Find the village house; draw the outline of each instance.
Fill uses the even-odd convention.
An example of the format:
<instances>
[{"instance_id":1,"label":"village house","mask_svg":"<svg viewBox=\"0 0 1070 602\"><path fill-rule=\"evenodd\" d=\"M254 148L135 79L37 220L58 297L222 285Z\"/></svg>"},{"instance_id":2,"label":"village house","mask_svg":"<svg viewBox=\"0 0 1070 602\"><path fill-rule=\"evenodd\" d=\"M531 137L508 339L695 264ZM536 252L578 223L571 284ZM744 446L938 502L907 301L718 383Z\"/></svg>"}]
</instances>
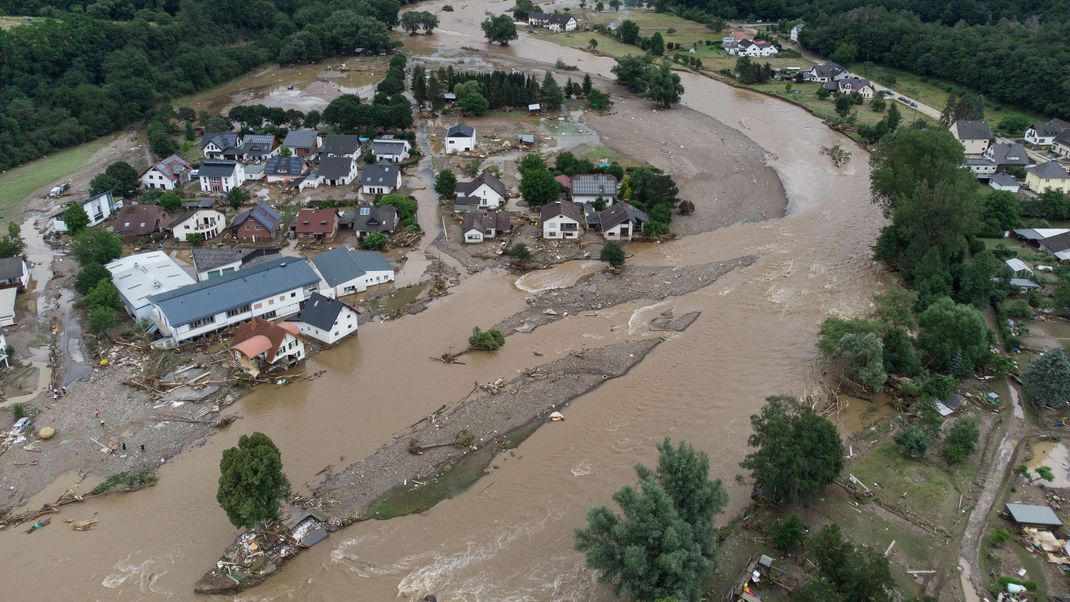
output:
<instances>
[{"instance_id":1,"label":"village house","mask_svg":"<svg viewBox=\"0 0 1070 602\"><path fill-rule=\"evenodd\" d=\"M583 210L580 204L570 201L558 201L541 206L540 211L540 220L543 239L572 239L577 238L582 234L584 226L583 217Z\"/></svg>"},{"instance_id":2,"label":"village house","mask_svg":"<svg viewBox=\"0 0 1070 602\"><path fill-rule=\"evenodd\" d=\"M457 124L447 129L445 137L445 150L446 154L451 154L461 152L466 152L474 150L476 146L476 131L474 127L463 124Z\"/></svg>"},{"instance_id":3,"label":"village house","mask_svg":"<svg viewBox=\"0 0 1070 602\"><path fill-rule=\"evenodd\" d=\"M289 150L293 156L305 159L311 159L317 154L320 142L319 133L315 130L305 129L303 130L293 130L289 131L283 142L282 147Z\"/></svg>"},{"instance_id":4,"label":"village house","mask_svg":"<svg viewBox=\"0 0 1070 602\"><path fill-rule=\"evenodd\" d=\"M606 240L621 241L629 241L638 233L642 232L649 216L626 202L620 202L599 213L599 222L603 236Z\"/></svg>"},{"instance_id":5,"label":"village house","mask_svg":"<svg viewBox=\"0 0 1070 602\"><path fill-rule=\"evenodd\" d=\"M967 156L965 159L965 165L977 179L987 179L997 171L997 165L991 160L982 156Z\"/></svg>"},{"instance_id":6,"label":"village house","mask_svg":"<svg viewBox=\"0 0 1070 602\"><path fill-rule=\"evenodd\" d=\"M9 355L7 351L8 345L6 338L3 332L0 332L0 364L5 368L10 368Z\"/></svg>"},{"instance_id":7,"label":"village house","mask_svg":"<svg viewBox=\"0 0 1070 602\"><path fill-rule=\"evenodd\" d=\"M722 47L729 55L737 55L738 45L743 41L753 39L752 35L744 32L732 32L722 39Z\"/></svg>"},{"instance_id":8,"label":"village house","mask_svg":"<svg viewBox=\"0 0 1070 602\"><path fill-rule=\"evenodd\" d=\"M306 167L306 163L302 158L295 156L286 157L282 156L277 156L268 160L264 167L264 175L268 183L279 183L288 184L300 178L304 174Z\"/></svg>"},{"instance_id":9,"label":"village house","mask_svg":"<svg viewBox=\"0 0 1070 602\"><path fill-rule=\"evenodd\" d=\"M208 193L224 194L241 186L245 180L244 165L235 161L223 160L219 161L203 161L197 172L201 192Z\"/></svg>"},{"instance_id":10,"label":"village house","mask_svg":"<svg viewBox=\"0 0 1070 602\"><path fill-rule=\"evenodd\" d=\"M234 273L153 296L149 300L152 305L152 318L164 336L178 343L231 326L257 316L267 319L288 316L298 312L301 304L314 292L319 290L321 279L304 258L280 257L253 265Z\"/></svg>"},{"instance_id":11,"label":"village house","mask_svg":"<svg viewBox=\"0 0 1070 602\"><path fill-rule=\"evenodd\" d=\"M1033 239L1037 244L1039 249L1049 253L1061 261L1065 261L1070 260L1070 231L1061 229L1038 229L1036 232L1045 236L1039 240ZM1016 230L1016 234L1020 231Z\"/></svg>"},{"instance_id":12,"label":"village house","mask_svg":"<svg viewBox=\"0 0 1070 602\"><path fill-rule=\"evenodd\" d=\"M833 62L827 62L812 67L803 74L805 80L819 83L823 83L845 79L851 76L850 72L843 67Z\"/></svg>"},{"instance_id":13,"label":"village house","mask_svg":"<svg viewBox=\"0 0 1070 602\"><path fill-rule=\"evenodd\" d=\"M318 293L313 293L305 303L298 315L288 319L289 323L295 324L299 329L301 334L318 340L328 345L332 345L349 335L358 330L358 313L352 306L339 300L324 296Z\"/></svg>"},{"instance_id":14,"label":"village house","mask_svg":"<svg viewBox=\"0 0 1070 602\"><path fill-rule=\"evenodd\" d=\"M1045 122L1038 122L1029 127L1025 132L1024 139L1027 143L1037 146L1045 147L1052 145L1056 136L1063 131L1070 129L1070 122L1055 118Z\"/></svg>"},{"instance_id":15,"label":"village house","mask_svg":"<svg viewBox=\"0 0 1070 602\"><path fill-rule=\"evenodd\" d=\"M562 174L554 177L555 181L556 181L562 186L565 195L568 200L571 200L571 178L566 175Z\"/></svg>"},{"instance_id":16,"label":"village house","mask_svg":"<svg viewBox=\"0 0 1070 602\"><path fill-rule=\"evenodd\" d=\"M211 160L222 160L226 159L235 160L237 157L238 149L242 144L242 136L234 132L211 132L205 133L202 139L202 153L205 158Z\"/></svg>"},{"instance_id":17,"label":"village house","mask_svg":"<svg viewBox=\"0 0 1070 602\"><path fill-rule=\"evenodd\" d=\"M462 231L465 243L481 243L486 240L494 239L510 230L510 219L508 214L501 212L493 212L483 211L465 214L462 223Z\"/></svg>"},{"instance_id":18,"label":"village house","mask_svg":"<svg viewBox=\"0 0 1070 602\"><path fill-rule=\"evenodd\" d=\"M89 219L87 227L95 227L114 214L124 205L122 199L116 200L110 190L76 203L85 211ZM69 206L50 216L50 229L56 232L67 232L68 228L64 220L64 216Z\"/></svg>"},{"instance_id":19,"label":"village house","mask_svg":"<svg viewBox=\"0 0 1070 602\"><path fill-rule=\"evenodd\" d=\"M334 209L306 209L299 210L290 227L295 237L301 239L313 239L319 242L332 240L336 235L338 228L338 216Z\"/></svg>"},{"instance_id":20,"label":"village house","mask_svg":"<svg viewBox=\"0 0 1070 602\"><path fill-rule=\"evenodd\" d=\"M354 231L358 239L362 240L366 236L373 232L379 232L389 236L393 234L399 223L397 209L390 205L378 205L362 203L354 210L344 210L339 220L339 227Z\"/></svg>"},{"instance_id":21,"label":"village house","mask_svg":"<svg viewBox=\"0 0 1070 602\"><path fill-rule=\"evenodd\" d=\"M238 239L247 242L262 242L274 239L280 228L282 219L280 214L274 209L265 203L260 203L252 208L244 209L237 214L229 227Z\"/></svg>"},{"instance_id":22,"label":"village house","mask_svg":"<svg viewBox=\"0 0 1070 602\"><path fill-rule=\"evenodd\" d=\"M171 155L149 167L141 176L140 180L144 188L149 189L175 190L190 181L192 169L191 165L181 158L175 155Z\"/></svg>"},{"instance_id":23,"label":"village house","mask_svg":"<svg viewBox=\"0 0 1070 602\"><path fill-rule=\"evenodd\" d=\"M1054 189L1066 194L1070 193L1070 174L1056 160L1027 168L1025 184L1031 190L1039 194L1048 189Z\"/></svg>"},{"instance_id":24,"label":"village house","mask_svg":"<svg viewBox=\"0 0 1070 602\"><path fill-rule=\"evenodd\" d=\"M371 251L355 251L343 246L320 254L312 259L313 264L326 283L328 288L320 292L328 296L339 297L366 291L368 287L392 282L396 276L393 267L382 253Z\"/></svg>"},{"instance_id":25,"label":"village house","mask_svg":"<svg viewBox=\"0 0 1070 602\"><path fill-rule=\"evenodd\" d=\"M982 120L957 120L949 129L952 134L962 145L966 155L981 155L988 150L992 134L987 122Z\"/></svg>"},{"instance_id":26,"label":"village house","mask_svg":"<svg viewBox=\"0 0 1070 602\"><path fill-rule=\"evenodd\" d=\"M371 149L377 163L382 162L400 163L409 160L412 148L410 143L403 139L385 138L373 140L371 144Z\"/></svg>"},{"instance_id":27,"label":"village house","mask_svg":"<svg viewBox=\"0 0 1070 602\"><path fill-rule=\"evenodd\" d=\"M473 199L478 199L477 205L479 209L497 208L505 202L507 197L507 190L504 184L492 173L484 170L478 177L469 182L456 184L456 194L459 204L471 204ZM465 199L464 203L461 203L461 199Z\"/></svg>"},{"instance_id":28,"label":"village house","mask_svg":"<svg viewBox=\"0 0 1070 602\"><path fill-rule=\"evenodd\" d=\"M776 46L767 40L753 39L740 40L736 46L735 51L729 53L741 56L758 57L765 57L774 56L780 52Z\"/></svg>"},{"instance_id":29,"label":"village house","mask_svg":"<svg viewBox=\"0 0 1070 602\"><path fill-rule=\"evenodd\" d=\"M10 326L16 324L15 305L17 294L17 288L4 288L0 290L0 326Z\"/></svg>"},{"instance_id":30,"label":"village house","mask_svg":"<svg viewBox=\"0 0 1070 602\"><path fill-rule=\"evenodd\" d=\"M991 160L999 167L1006 166L1020 166L1024 167L1030 165L1031 161L1027 152L1023 145L1016 143L997 143L990 146L984 153L984 157Z\"/></svg>"},{"instance_id":31,"label":"village house","mask_svg":"<svg viewBox=\"0 0 1070 602\"><path fill-rule=\"evenodd\" d=\"M6 258L0 259L0 288L15 288L19 290L23 290L28 286L30 279L30 273L26 262L22 256L15 256Z\"/></svg>"},{"instance_id":32,"label":"village house","mask_svg":"<svg viewBox=\"0 0 1070 602\"><path fill-rule=\"evenodd\" d=\"M207 248L197 247L192 249L191 254L198 281L206 281L221 277L262 261L278 258L279 250L274 248L252 249L217 248Z\"/></svg>"},{"instance_id":33,"label":"village house","mask_svg":"<svg viewBox=\"0 0 1070 602\"><path fill-rule=\"evenodd\" d=\"M853 77L846 78L824 82L823 87L832 92L843 94L848 94L857 93L864 99L872 99L875 95L875 89L869 80Z\"/></svg>"},{"instance_id":34,"label":"village house","mask_svg":"<svg viewBox=\"0 0 1070 602\"><path fill-rule=\"evenodd\" d=\"M1070 158L1070 128L1067 128L1054 137L1051 149L1055 155L1066 158Z\"/></svg>"},{"instance_id":35,"label":"village house","mask_svg":"<svg viewBox=\"0 0 1070 602\"><path fill-rule=\"evenodd\" d=\"M250 134L245 136L236 152L233 155L235 159L248 162L258 162L265 161L279 154L281 150L280 142L277 136L273 134L268 134L260 135Z\"/></svg>"},{"instance_id":36,"label":"village house","mask_svg":"<svg viewBox=\"0 0 1070 602\"><path fill-rule=\"evenodd\" d=\"M578 23L576 19L571 15L565 14L534 12L529 14L528 23L530 26L544 28L556 32L564 31L568 32L576 30Z\"/></svg>"},{"instance_id":37,"label":"village house","mask_svg":"<svg viewBox=\"0 0 1070 602\"><path fill-rule=\"evenodd\" d=\"M118 291L126 311L136 322L145 321L151 323L152 315L152 307L148 297L169 292L195 283L194 279L164 251L151 251L120 258L109 263L105 267L111 273L112 281Z\"/></svg>"},{"instance_id":38,"label":"village house","mask_svg":"<svg viewBox=\"0 0 1070 602\"><path fill-rule=\"evenodd\" d=\"M360 137L356 135L338 134L329 134L324 136L322 144L319 148L320 157L341 157L356 158L360 157L361 145Z\"/></svg>"},{"instance_id":39,"label":"village house","mask_svg":"<svg viewBox=\"0 0 1070 602\"><path fill-rule=\"evenodd\" d=\"M364 166L362 178L362 190L364 194L372 195L389 194L401 187L401 175L400 168L395 164L377 163Z\"/></svg>"},{"instance_id":40,"label":"village house","mask_svg":"<svg viewBox=\"0 0 1070 602\"><path fill-rule=\"evenodd\" d=\"M175 240L184 242L193 236L202 235L204 240L209 240L219 235L222 231L226 224L224 214L218 210L205 208L191 208L180 211L164 229L170 230Z\"/></svg>"},{"instance_id":41,"label":"village house","mask_svg":"<svg viewBox=\"0 0 1070 602\"><path fill-rule=\"evenodd\" d=\"M988 184L990 187L996 190L1008 191L1014 193L1020 192L1020 184L1016 178L1004 172L1000 172L994 174L989 177Z\"/></svg>"},{"instance_id":42,"label":"village house","mask_svg":"<svg viewBox=\"0 0 1070 602\"><path fill-rule=\"evenodd\" d=\"M799 36L802 31L805 27L805 23L798 23L790 29L789 37L790 41L794 43L799 43Z\"/></svg>"},{"instance_id":43,"label":"village house","mask_svg":"<svg viewBox=\"0 0 1070 602\"><path fill-rule=\"evenodd\" d=\"M231 342L231 349L235 360L241 369L254 377L258 376L264 371L277 366L289 367L305 359L304 344L298 336L300 330L297 325L286 322L276 324L257 317L239 325Z\"/></svg>"},{"instance_id":44,"label":"village house","mask_svg":"<svg viewBox=\"0 0 1070 602\"><path fill-rule=\"evenodd\" d=\"M609 206L616 202L618 191L618 183L616 177L606 174L576 174L571 179L571 198L574 203L593 203L601 197Z\"/></svg>"},{"instance_id":45,"label":"village house","mask_svg":"<svg viewBox=\"0 0 1070 602\"><path fill-rule=\"evenodd\" d=\"M139 204L124 206L117 214L111 230L116 234L122 236L124 240L130 240L149 235L162 231L165 224L169 223L171 216L166 209L158 205Z\"/></svg>"},{"instance_id":46,"label":"village house","mask_svg":"<svg viewBox=\"0 0 1070 602\"><path fill-rule=\"evenodd\" d=\"M321 184L331 186L349 186L357 177L358 172L356 159L351 157L321 157L316 167L299 185L299 189L316 188Z\"/></svg>"}]
</instances>

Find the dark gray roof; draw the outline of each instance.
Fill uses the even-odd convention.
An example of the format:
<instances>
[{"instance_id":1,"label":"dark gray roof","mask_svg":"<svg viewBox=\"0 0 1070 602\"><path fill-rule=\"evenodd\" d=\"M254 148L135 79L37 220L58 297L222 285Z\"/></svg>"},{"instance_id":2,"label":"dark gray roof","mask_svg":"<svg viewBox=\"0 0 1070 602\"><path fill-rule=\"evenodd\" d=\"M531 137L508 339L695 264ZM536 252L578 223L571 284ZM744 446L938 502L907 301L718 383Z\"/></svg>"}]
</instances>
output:
<instances>
[{"instance_id":1,"label":"dark gray roof","mask_svg":"<svg viewBox=\"0 0 1070 602\"><path fill-rule=\"evenodd\" d=\"M461 196L456 198L455 203L456 206L478 206L482 201L481 197L471 196Z\"/></svg>"},{"instance_id":2,"label":"dark gray roof","mask_svg":"<svg viewBox=\"0 0 1070 602\"><path fill-rule=\"evenodd\" d=\"M236 147L239 136L236 132L211 132L203 134L201 148L205 147L210 142L215 143L220 149L224 150Z\"/></svg>"},{"instance_id":3,"label":"dark gray roof","mask_svg":"<svg viewBox=\"0 0 1070 602\"><path fill-rule=\"evenodd\" d=\"M465 214L462 224L462 232L466 232L473 228L485 231L493 229L500 233L508 231L510 227L510 223L509 214L502 212L492 212L485 211L481 212L474 212Z\"/></svg>"},{"instance_id":4,"label":"dark gray roof","mask_svg":"<svg viewBox=\"0 0 1070 602\"><path fill-rule=\"evenodd\" d=\"M942 402L945 406L953 410L955 410L962 406L965 401L965 397L962 394L954 393Z\"/></svg>"},{"instance_id":5,"label":"dark gray roof","mask_svg":"<svg viewBox=\"0 0 1070 602\"><path fill-rule=\"evenodd\" d=\"M614 176L606 174L577 174L571 178L571 191L573 195L590 196L602 195L615 197L617 193L617 180Z\"/></svg>"},{"instance_id":6,"label":"dark gray roof","mask_svg":"<svg viewBox=\"0 0 1070 602\"><path fill-rule=\"evenodd\" d=\"M359 154L361 143L358 135L330 134L323 138L323 144L320 148L320 152L332 155L343 155L348 154L352 155Z\"/></svg>"},{"instance_id":7,"label":"dark gray roof","mask_svg":"<svg viewBox=\"0 0 1070 602\"><path fill-rule=\"evenodd\" d=\"M324 157L320 159L317 171L321 177L334 180L341 179L349 174L353 165L355 159L347 157Z\"/></svg>"},{"instance_id":8,"label":"dark gray roof","mask_svg":"<svg viewBox=\"0 0 1070 602\"><path fill-rule=\"evenodd\" d=\"M283 142L284 146L292 148L312 148L316 141L318 134L317 130L304 129L306 130L297 130L289 131Z\"/></svg>"},{"instance_id":9,"label":"dark gray roof","mask_svg":"<svg viewBox=\"0 0 1070 602\"><path fill-rule=\"evenodd\" d=\"M289 290L316 284L319 278L304 258L281 257L213 280L201 282L149 298L150 302L158 306L171 324L176 327L235 308L255 302Z\"/></svg>"},{"instance_id":10,"label":"dark gray roof","mask_svg":"<svg viewBox=\"0 0 1070 602\"><path fill-rule=\"evenodd\" d=\"M959 139L966 140L989 140L992 136L991 131L986 121L968 120L958 120L953 125L957 132Z\"/></svg>"},{"instance_id":11,"label":"dark gray roof","mask_svg":"<svg viewBox=\"0 0 1070 602\"><path fill-rule=\"evenodd\" d=\"M353 251L343 246L316 256L312 260L324 280L331 286L336 286L362 276L370 271L393 270L392 266L382 253L371 251Z\"/></svg>"},{"instance_id":12,"label":"dark gray roof","mask_svg":"<svg viewBox=\"0 0 1070 602\"><path fill-rule=\"evenodd\" d=\"M183 202L180 206L185 209L194 208L202 208L209 209L214 207L215 201L212 199L200 199L195 201Z\"/></svg>"},{"instance_id":13,"label":"dark gray roof","mask_svg":"<svg viewBox=\"0 0 1070 602\"><path fill-rule=\"evenodd\" d=\"M576 220L578 222L583 223L583 210L578 203L570 201L557 201L542 206L540 213L541 221L545 221L560 215Z\"/></svg>"},{"instance_id":14,"label":"dark gray roof","mask_svg":"<svg viewBox=\"0 0 1070 602\"><path fill-rule=\"evenodd\" d=\"M1070 146L1070 128L1067 128L1054 137L1053 143L1062 145L1066 146Z\"/></svg>"},{"instance_id":15,"label":"dark gray roof","mask_svg":"<svg viewBox=\"0 0 1070 602\"><path fill-rule=\"evenodd\" d=\"M648 221L648 215L625 202L618 202L600 213L599 219L603 230L607 230L612 228L627 221L638 222L644 223Z\"/></svg>"},{"instance_id":16,"label":"dark gray roof","mask_svg":"<svg viewBox=\"0 0 1070 602\"><path fill-rule=\"evenodd\" d=\"M1019 165L1024 166L1030 164L1031 162L1024 146L1016 143L998 143L993 145L985 152L985 156L990 158L998 165Z\"/></svg>"},{"instance_id":17,"label":"dark gray roof","mask_svg":"<svg viewBox=\"0 0 1070 602\"><path fill-rule=\"evenodd\" d=\"M396 186L399 169L398 165L386 163L376 163L365 166L363 171L362 180L363 184L373 186L382 185L387 184L391 186Z\"/></svg>"},{"instance_id":18,"label":"dark gray roof","mask_svg":"<svg viewBox=\"0 0 1070 602\"><path fill-rule=\"evenodd\" d=\"M1070 128L1070 123L1060 119L1054 118L1046 122L1040 122L1036 123L1031 127L1042 137L1054 136L1063 131Z\"/></svg>"},{"instance_id":19,"label":"dark gray roof","mask_svg":"<svg viewBox=\"0 0 1070 602\"><path fill-rule=\"evenodd\" d=\"M377 205L361 204L354 210L343 212L342 223L352 223L354 231L365 232L377 231L391 234L395 229L397 224L397 211L395 207L388 205Z\"/></svg>"},{"instance_id":20,"label":"dark gray roof","mask_svg":"<svg viewBox=\"0 0 1070 602\"><path fill-rule=\"evenodd\" d=\"M265 203L260 203L254 207L239 212L231 224L230 228L235 228L241 225L247 219L252 218L269 231L274 232L278 229L281 223L281 215L271 207Z\"/></svg>"},{"instance_id":21,"label":"dark gray roof","mask_svg":"<svg viewBox=\"0 0 1070 602\"><path fill-rule=\"evenodd\" d=\"M253 253L255 249L235 249L219 248L217 249L194 247L191 252L192 258L195 268L199 272L204 272L210 270L236 262L240 262L247 256Z\"/></svg>"},{"instance_id":22,"label":"dark gray roof","mask_svg":"<svg viewBox=\"0 0 1070 602\"><path fill-rule=\"evenodd\" d=\"M199 168L197 173L198 177L228 177L232 175L237 165L236 161L222 160L209 160L203 162Z\"/></svg>"},{"instance_id":23,"label":"dark gray roof","mask_svg":"<svg viewBox=\"0 0 1070 602\"><path fill-rule=\"evenodd\" d=\"M457 124L447 129L446 136L447 138L454 137L462 137L466 138L474 136L475 130L472 126L470 126L463 124Z\"/></svg>"},{"instance_id":24,"label":"dark gray roof","mask_svg":"<svg viewBox=\"0 0 1070 602\"><path fill-rule=\"evenodd\" d=\"M265 155L273 151L276 146L277 139L275 135L246 135L243 140L241 151L244 154L252 156L260 156Z\"/></svg>"},{"instance_id":25,"label":"dark gray roof","mask_svg":"<svg viewBox=\"0 0 1070 602\"><path fill-rule=\"evenodd\" d=\"M470 194L482 185L485 184L504 198L507 196L507 190L504 184L492 173L488 171L484 171L478 177L471 181L466 183L459 183L456 188L457 192L465 196Z\"/></svg>"},{"instance_id":26,"label":"dark gray roof","mask_svg":"<svg viewBox=\"0 0 1070 602\"><path fill-rule=\"evenodd\" d=\"M839 65L833 62L827 62L819 65L815 65L812 69L816 77L826 78L827 77L833 77L846 70Z\"/></svg>"},{"instance_id":27,"label":"dark gray roof","mask_svg":"<svg viewBox=\"0 0 1070 602\"><path fill-rule=\"evenodd\" d=\"M1030 172L1044 180L1054 179L1058 180L1063 179L1070 179L1070 175L1058 162L1053 160L1046 163L1040 164L1026 169Z\"/></svg>"},{"instance_id":28,"label":"dark gray roof","mask_svg":"<svg viewBox=\"0 0 1070 602\"><path fill-rule=\"evenodd\" d=\"M528 21L531 22L539 22L554 23L563 26L570 20L575 18L571 15L563 14L535 12L529 14Z\"/></svg>"},{"instance_id":29,"label":"dark gray roof","mask_svg":"<svg viewBox=\"0 0 1070 602\"><path fill-rule=\"evenodd\" d=\"M0 279L7 280L11 280L21 278L23 274L23 268L24 262L22 256L16 256L0 259Z\"/></svg>"},{"instance_id":30,"label":"dark gray roof","mask_svg":"<svg viewBox=\"0 0 1070 602\"><path fill-rule=\"evenodd\" d=\"M1058 527L1062 526L1062 522L1053 510L1048 506L1044 506L1014 503L1007 503L1005 506L1007 511L1015 522L1028 525L1033 525L1054 526Z\"/></svg>"},{"instance_id":31,"label":"dark gray roof","mask_svg":"<svg viewBox=\"0 0 1070 602\"><path fill-rule=\"evenodd\" d=\"M301 175L304 169L305 164L302 158L294 156L287 157L275 156L268 160L264 168L265 175Z\"/></svg>"},{"instance_id":32,"label":"dark gray roof","mask_svg":"<svg viewBox=\"0 0 1070 602\"><path fill-rule=\"evenodd\" d=\"M1012 176L1004 172L999 172L990 176L989 181L1005 187L1020 185L1019 182Z\"/></svg>"},{"instance_id":33,"label":"dark gray roof","mask_svg":"<svg viewBox=\"0 0 1070 602\"><path fill-rule=\"evenodd\" d=\"M403 139L377 139L372 141L372 152L377 155L386 154L396 155L404 151L408 141Z\"/></svg>"},{"instance_id":34,"label":"dark gray roof","mask_svg":"<svg viewBox=\"0 0 1070 602\"><path fill-rule=\"evenodd\" d=\"M340 312L345 308L355 311L352 307L345 303L322 295L317 292L311 295L302 308L299 314L289 319L290 322L302 322L326 331L331 331Z\"/></svg>"},{"instance_id":35,"label":"dark gray roof","mask_svg":"<svg viewBox=\"0 0 1070 602\"><path fill-rule=\"evenodd\" d=\"M1038 244L1043 249L1051 253L1058 253L1070 249L1070 231L1040 240Z\"/></svg>"}]
</instances>

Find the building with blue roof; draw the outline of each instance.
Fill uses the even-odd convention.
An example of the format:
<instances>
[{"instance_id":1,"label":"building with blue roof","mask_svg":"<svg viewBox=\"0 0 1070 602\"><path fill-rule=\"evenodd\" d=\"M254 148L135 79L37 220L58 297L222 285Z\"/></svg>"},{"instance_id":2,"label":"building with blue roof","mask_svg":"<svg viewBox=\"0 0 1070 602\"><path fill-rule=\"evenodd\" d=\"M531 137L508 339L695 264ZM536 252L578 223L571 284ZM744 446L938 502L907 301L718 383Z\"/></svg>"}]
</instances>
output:
<instances>
[{"instance_id":1,"label":"building with blue roof","mask_svg":"<svg viewBox=\"0 0 1070 602\"><path fill-rule=\"evenodd\" d=\"M366 291L369 287L394 281L395 273L393 267L382 253L371 251L355 251L343 246L321 254L311 260L326 284L323 294L333 297L339 297Z\"/></svg>"},{"instance_id":2,"label":"building with blue roof","mask_svg":"<svg viewBox=\"0 0 1070 602\"><path fill-rule=\"evenodd\" d=\"M180 342L222 329L255 317L270 319L298 313L301 304L321 287L321 279L304 258L278 257L220 277L149 297L152 308L152 319L162 334Z\"/></svg>"}]
</instances>

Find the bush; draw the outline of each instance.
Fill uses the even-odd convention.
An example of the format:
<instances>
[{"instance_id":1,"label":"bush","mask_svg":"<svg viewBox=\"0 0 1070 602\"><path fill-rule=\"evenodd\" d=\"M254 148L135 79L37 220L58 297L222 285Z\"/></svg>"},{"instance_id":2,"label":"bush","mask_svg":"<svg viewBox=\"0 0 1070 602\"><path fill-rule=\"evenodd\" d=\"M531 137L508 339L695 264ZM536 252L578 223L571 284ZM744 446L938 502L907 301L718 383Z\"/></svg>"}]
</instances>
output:
<instances>
[{"instance_id":1,"label":"bush","mask_svg":"<svg viewBox=\"0 0 1070 602\"><path fill-rule=\"evenodd\" d=\"M690 215L694 213L695 209L695 205L691 201L687 200L681 200L677 206L677 210L680 215Z\"/></svg>"},{"instance_id":2,"label":"bush","mask_svg":"<svg viewBox=\"0 0 1070 602\"><path fill-rule=\"evenodd\" d=\"M361 244L364 249L375 250L381 250L385 248L389 241L388 237L382 232L371 232L363 239Z\"/></svg>"},{"instance_id":3,"label":"bush","mask_svg":"<svg viewBox=\"0 0 1070 602\"><path fill-rule=\"evenodd\" d=\"M475 441L475 437L467 427L463 427L455 433L455 445L460 448L467 448L473 445Z\"/></svg>"},{"instance_id":4,"label":"bush","mask_svg":"<svg viewBox=\"0 0 1070 602\"><path fill-rule=\"evenodd\" d=\"M477 350L494 351L500 349L504 344L504 337L500 331L493 329L483 331L478 327L474 327L468 341L471 348Z\"/></svg>"},{"instance_id":5,"label":"bush","mask_svg":"<svg viewBox=\"0 0 1070 602\"><path fill-rule=\"evenodd\" d=\"M610 241L603 246L600 255L600 259L608 263L615 268L620 268L624 266L626 257L623 249L616 242Z\"/></svg>"},{"instance_id":6,"label":"bush","mask_svg":"<svg viewBox=\"0 0 1070 602\"><path fill-rule=\"evenodd\" d=\"M12 405L11 411L13 419L17 421L27 415L25 408L22 403L16 403Z\"/></svg>"},{"instance_id":7,"label":"bush","mask_svg":"<svg viewBox=\"0 0 1070 602\"><path fill-rule=\"evenodd\" d=\"M979 436L979 431L976 423L969 420L962 420L953 425L945 439L944 446L941 451L941 456L950 465L958 464L963 462L974 453Z\"/></svg>"},{"instance_id":8,"label":"bush","mask_svg":"<svg viewBox=\"0 0 1070 602\"><path fill-rule=\"evenodd\" d=\"M529 261L532 257L530 250L524 243L518 243L507 250L507 255L521 263Z\"/></svg>"},{"instance_id":9,"label":"bush","mask_svg":"<svg viewBox=\"0 0 1070 602\"><path fill-rule=\"evenodd\" d=\"M770 526L769 531L773 546L778 550L785 553L791 553L800 548L804 544L806 532L806 528L801 519L792 513L782 517L776 521Z\"/></svg>"},{"instance_id":10,"label":"bush","mask_svg":"<svg viewBox=\"0 0 1070 602\"><path fill-rule=\"evenodd\" d=\"M1028 302L1024 300L1018 300L1006 307L1006 313L1008 317L1020 320L1029 320L1033 318L1033 312Z\"/></svg>"},{"instance_id":11,"label":"bush","mask_svg":"<svg viewBox=\"0 0 1070 602\"><path fill-rule=\"evenodd\" d=\"M919 458L924 457L928 450L929 442L928 436L920 429L915 426L909 429L901 431L895 435L895 443L903 454L912 458Z\"/></svg>"},{"instance_id":12,"label":"bush","mask_svg":"<svg viewBox=\"0 0 1070 602\"><path fill-rule=\"evenodd\" d=\"M93 306L88 310L86 324L87 328L91 333L100 334L117 325L119 321L115 310L105 306Z\"/></svg>"},{"instance_id":13,"label":"bush","mask_svg":"<svg viewBox=\"0 0 1070 602\"><path fill-rule=\"evenodd\" d=\"M997 527L987 539L989 546L994 547L1001 547L1012 538L1012 534L1006 529L1002 527Z\"/></svg>"}]
</instances>

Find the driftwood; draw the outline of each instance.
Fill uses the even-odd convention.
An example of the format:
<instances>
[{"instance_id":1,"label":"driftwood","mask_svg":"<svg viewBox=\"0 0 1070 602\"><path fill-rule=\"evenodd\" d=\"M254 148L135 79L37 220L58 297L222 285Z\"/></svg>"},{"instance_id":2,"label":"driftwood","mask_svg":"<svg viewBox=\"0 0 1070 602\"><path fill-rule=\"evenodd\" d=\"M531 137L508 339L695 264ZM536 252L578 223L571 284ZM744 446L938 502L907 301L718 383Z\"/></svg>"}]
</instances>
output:
<instances>
[{"instance_id":1,"label":"driftwood","mask_svg":"<svg viewBox=\"0 0 1070 602\"><path fill-rule=\"evenodd\" d=\"M434 361L439 361L446 364L466 365L465 362L458 361L456 358L462 353L454 354L444 353L438 357L434 357L428 358Z\"/></svg>"}]
</instances>

